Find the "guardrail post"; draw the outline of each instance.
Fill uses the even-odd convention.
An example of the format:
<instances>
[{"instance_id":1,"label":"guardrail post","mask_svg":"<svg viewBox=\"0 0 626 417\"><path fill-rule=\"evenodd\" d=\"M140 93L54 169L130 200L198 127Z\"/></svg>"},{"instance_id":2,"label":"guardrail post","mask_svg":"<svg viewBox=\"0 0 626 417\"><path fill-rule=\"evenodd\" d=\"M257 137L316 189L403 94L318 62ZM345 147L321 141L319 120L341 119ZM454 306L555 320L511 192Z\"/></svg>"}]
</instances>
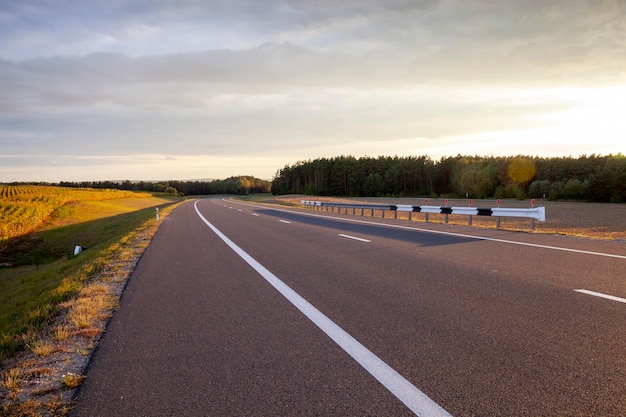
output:
<instances>
[{"instance_id":1,"label":"guardrail post","mask_svg":"<svg viewBox=\"0 0 626 417\"><path fill-rule=\"evenodd\" d=\"M497 217L496 218L496 228L499 229L500 229L501 219L501 217L499 216Z\"/></svg>"},{"instance_id":2,"label":"guardrail post","mask_svg":"<svg viewBox=\"0 0 626 417\"><path fill-rule=\"evenodd\" d=\"M425 222L428 223L429 221L429 214L427 211L425 214Z\"/></svg>"}]
</instances>

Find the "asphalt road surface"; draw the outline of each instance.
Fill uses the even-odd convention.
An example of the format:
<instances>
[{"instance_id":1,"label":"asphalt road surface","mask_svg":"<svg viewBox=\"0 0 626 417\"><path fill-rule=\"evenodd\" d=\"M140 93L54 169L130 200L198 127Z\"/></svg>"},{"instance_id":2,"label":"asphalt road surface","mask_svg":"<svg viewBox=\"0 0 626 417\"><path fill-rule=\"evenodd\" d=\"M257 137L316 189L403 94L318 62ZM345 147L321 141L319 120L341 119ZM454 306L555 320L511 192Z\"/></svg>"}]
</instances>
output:
<instances>
[{"instance_id":1,"label":"asphalt road surface","mask_svg":"<svg viewBox=\"0 0 626 417\"><path fill-rule=\"evenodd\" d=\"M626 416L626 245L619 243L432 224L256 206L220 199L204 199L182 205L164 221L131 277L117 310L88 368L86 378L78 394L73 416L447 416Z\"/></svg>"}]
</instances>

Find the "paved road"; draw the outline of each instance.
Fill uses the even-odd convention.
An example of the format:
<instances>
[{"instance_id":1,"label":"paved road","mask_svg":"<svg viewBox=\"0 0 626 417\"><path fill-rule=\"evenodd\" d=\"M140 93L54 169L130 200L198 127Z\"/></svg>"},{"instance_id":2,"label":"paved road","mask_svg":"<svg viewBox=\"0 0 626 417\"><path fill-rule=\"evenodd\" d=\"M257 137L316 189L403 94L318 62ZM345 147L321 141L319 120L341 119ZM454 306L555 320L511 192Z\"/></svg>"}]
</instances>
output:
<instances>
[{"instance_id":1,"label":"paved road","mask_svg":"<svg viewBox=\"0 0 626 417\"><path fill-rule=\"evenodd\" d=\"M73 416L216 416L341 415L402 416L416 413L461 416L626 416L626 302L626 248L624 244L460 227L307 212L293 212L214 199L187 203L173 212L162 225L131 278L116 313L92 361L77 400ZM220 232L249 260L249 264L219 237ZM618 297L613 299L598 297L595 293Z\"/></svg>"}]
</instances>

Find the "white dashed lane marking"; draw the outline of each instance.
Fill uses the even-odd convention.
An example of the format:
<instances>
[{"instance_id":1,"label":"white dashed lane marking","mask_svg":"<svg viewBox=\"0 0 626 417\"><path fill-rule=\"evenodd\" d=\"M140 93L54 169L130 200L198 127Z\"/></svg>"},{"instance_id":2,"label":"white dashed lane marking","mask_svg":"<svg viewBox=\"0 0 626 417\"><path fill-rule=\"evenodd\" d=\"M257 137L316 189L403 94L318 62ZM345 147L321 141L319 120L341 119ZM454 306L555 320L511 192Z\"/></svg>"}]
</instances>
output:
<instances>
[{"instance_id":1,"label":"white dashed lane marking","mask_svg":"<svg viewBox=\"0 0 626 417\"><path fill-rule=\"evenodd\" d=\"M372 241L367 239L359 238L357 237L344 234L338 234L339 236L350 239L356 240L362 242L369 243Z\"/></svg>"},{"instance_id":2,"label":"white dashed lane marking","mask_svg":"<svg viewBox=\"0 0 626 417\"><path fill-rule=\"evenodd\" d=\"M582 289L577 289L576 292L585 294L610 300L619 302L624 303L626 303L626 299L606 294L596 292Z\"/></svg>"}]
</instances>

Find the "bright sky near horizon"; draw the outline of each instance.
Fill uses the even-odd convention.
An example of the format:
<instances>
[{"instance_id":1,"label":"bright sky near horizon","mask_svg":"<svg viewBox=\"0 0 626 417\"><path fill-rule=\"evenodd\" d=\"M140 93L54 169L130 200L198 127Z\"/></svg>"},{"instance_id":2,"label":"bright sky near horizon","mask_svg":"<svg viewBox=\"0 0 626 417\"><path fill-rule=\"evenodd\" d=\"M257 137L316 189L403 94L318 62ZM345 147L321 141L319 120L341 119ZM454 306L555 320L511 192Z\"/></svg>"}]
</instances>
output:
<instances>
[{"instance_id":1,"label":"bright sky near horizon","mask_svg":"<svg viewBox=\"0 0 626 417\"><path fill-rule=\"evenodd\" d=\"M0 182L23 181L148 180L224 178L238 174L270 179L278 169L301 160L339 156L428 155L435 159L458 154L564 156L626 153L626 0L382 0L179 0L19 0L0 3Z\"/></svg>"}]
</instances>

